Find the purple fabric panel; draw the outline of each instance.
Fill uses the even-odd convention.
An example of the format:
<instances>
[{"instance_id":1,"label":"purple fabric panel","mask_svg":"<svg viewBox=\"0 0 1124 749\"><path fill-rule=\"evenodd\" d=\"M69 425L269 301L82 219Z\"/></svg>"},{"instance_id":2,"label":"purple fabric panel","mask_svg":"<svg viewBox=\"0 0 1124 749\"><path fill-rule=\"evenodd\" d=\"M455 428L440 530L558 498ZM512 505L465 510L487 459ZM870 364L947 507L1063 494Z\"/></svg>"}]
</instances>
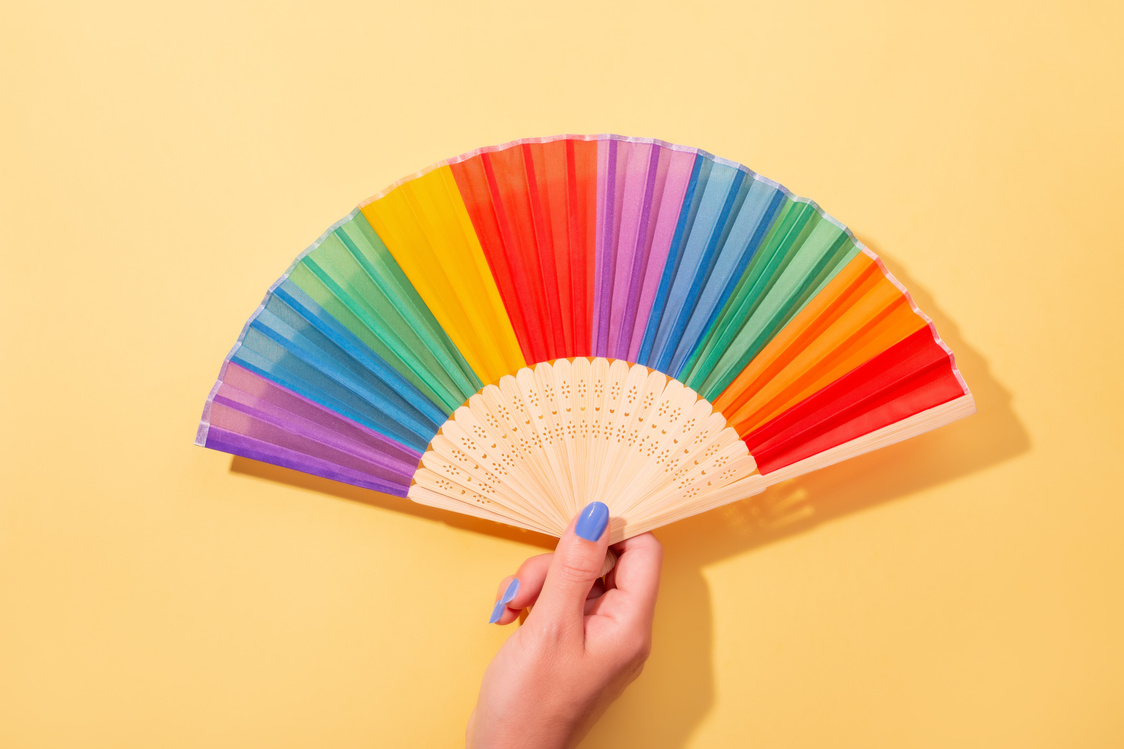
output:
<instances>
[{"instance_id":1,"label":"purple fabric panel","mask_svg":"<svg viewBox=\"0 0 1124 749\"><path fill-rule=\"evenodd\" d=\"M596 244L595 280L593 314L593 356L606 356L608 345L608 323L612 276L612 264L616 200L616 176L618 140L612 138L598 141L598 202Z\"/></svg>"},{"instance_id":2,"label":"purple fabric panel","mask_svg":"<svg viewBox=\"0 0 1124 749\"><path fill-rule=\"evenodd\" d=\"M352 440L319 424L301 418L268 402L256 398L224 382L213 399L213 405L223 408L222 413L210 415L210 422L226 429L265 439L262 434L253 434L251 430L263 428L244 420L250 418L276 428L283 434L306 440L316 449L325 448L349 455L363 461L401 472L410 471L417 465L418 458L411 455L404 457L395 449L389 446L385 449ZM285 444L275 439L269 439L278 444Z\"/></svg>"},{"instance_id":3,"label":"purple fabric panel","mask_svg":"<svg viewBox=\"0 0 1124 749\"><path fill-rule=\"evenodd\" d=\"M395 482L383 481L326 461L212 426L208 433L205 447L257 460L361 487L406 498L411 480Z\"/></svg>"},{"instance_id":4,"label":"purple fabric panel","mask_svg":"<svg viewBox=\"0 0 1124 749\"><path fill-rule=\"evenodd\" d=\"M272 381L234 363L230 363L224 375L218 394L243 403L265 413L275 414L277 419L288 418L293 430L306 432L318 441L327 443L361 456L381 455L400 463L416 466L421 457L419 453L395 441L295 393Z\"/></svg>"},{"instance_id":5,"label":"purple fabric panel","mask_svg":"<svg viewBox=\"0 0 1124 749\"><path fill-rule=\"evenodd\" d=\"M408 482L417 468L382 460L378 462L366 460L357 456L317 442L302 434L292 432L262 419L256 413L246 413L244 404L236 404L239 408L231 407L217 397L213 400L211 427L227 433L239 434L262 444L267 444L352 471L371 480L375 479L395 483Z\"/></svg>"},{"instance_id":6,"label":"purple fabric panel","mask_svg":"<svg viewBox=\"0 0 1124 749\"><path fill-rule=\"evenodd\" d=\"M618 267L620 256L620 242L623 212L623 202L629 157L634 148L644 145L625 142L619 144L614 172L615 184L613 193L614 199L613 205L611 250L608 261L609 273L608 297L603 306L606 328L611 330L612 296L616 279L622 272ZM608 344L606 340L606 352L603 356L609 356L608 349Z\"/></svg>"},{"instance_id":7,"label":"purple fabric panel","mask_svg":"<svg viewBox=\"0 0 1124 749\"><path fill-rule=\"evenodd\" d=\"M641 263L634 266L632 282L630 287L625 328L631 332L629 338L622 342L622 358L630 359L631 338L635 337L639 340L643 333L633 330L637 325L642 329L647 327L648 313L639 316L638 311L642 286L647 267L651 261L651 254L657 226L657 220L673 151L660 146L655 156L651 189L647 197L648 205L648 213L645 218L646 233L642 241L644 250Z\"/></svg>"},{"instance_id":8,"label":"purple fabric panel","mask_svg":"<svg viewBox=\"0 0 1124 749\"><path fill-rule=\"evenodd\" d=\"M667 160L666 167L662 157L660 166L662 171L656 183L656 193L653 197L653 210L656 214L650 225L651 236L647 261L643 271L643 279L636 304L635 322L632 328L626 359L636 361L670 247L698 152L694 150L684 151L668 149L662 149Z\"/></svg>"},{"instance_id":9,"label":"purple fabric panel","mask_svg":"<svg viewBox=\"0 0 1124 749\"><path fill-rule=\"evenodd\" d=\"M320 442L307 431L294 429L292 420L274 418L245 404L226 398L221 391L213 400L211 419L212 426L295 451L372 476L391 481L399 481L403 477L411 477L416 469L417 464L410 465L377 453L366 451L367 455L357 455L355 451Z\"/></svg>"},{"instance_id":10,"label":"purple fabric panel","mask_svg":"<svg viewBox=\"0 0 1124 749\"><path fill-rule=\"evenodd\" d=\"M627 358L640 279L639 273L647 254L648 221L652 212L652 198L661 148L654 144L630 144L622 170L625 176L620 209L620 230L615 261L609 332L609 356L616 358Z\"/></svg>"},{"instance_id":11,"label":"purple fabric panel","mask_svg":"<svg viewBox=\"0 0 1124 749\"><path fill-rule=\"evenodd\" d=\"M209 408L206 446L364 487L404 496L418 465L420 454L312 402L241 366L229 363Z\"/></svg>"}]
</instances>

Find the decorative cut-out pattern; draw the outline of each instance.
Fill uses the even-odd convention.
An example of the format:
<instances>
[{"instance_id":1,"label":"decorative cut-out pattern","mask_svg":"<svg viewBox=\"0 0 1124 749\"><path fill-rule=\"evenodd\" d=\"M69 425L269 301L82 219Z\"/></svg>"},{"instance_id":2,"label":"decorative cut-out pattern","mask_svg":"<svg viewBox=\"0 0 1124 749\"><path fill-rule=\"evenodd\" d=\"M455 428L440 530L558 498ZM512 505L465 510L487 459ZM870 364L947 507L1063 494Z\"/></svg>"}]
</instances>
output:
<instances>
[{"instance_id":1,"label":"decorative cut-out pattern","mask_svg":"<svg viewBox=\"0 0 1124 749\"><path fill-rule=\"evenodd\" d=\"M659 372L620 360L578 358L538 364L485 387L445 423L422 459L409 495L417 501L475 514L498 513L514 516L523 527L558 535L576 512L594 499L608 503L614 523L609 532L614 541L634 533L656 513L690 500L697 502L739 483L738 498L758 492L764 485L746 445L707 401L689 388Z\"/></svg>"}]
</instances>

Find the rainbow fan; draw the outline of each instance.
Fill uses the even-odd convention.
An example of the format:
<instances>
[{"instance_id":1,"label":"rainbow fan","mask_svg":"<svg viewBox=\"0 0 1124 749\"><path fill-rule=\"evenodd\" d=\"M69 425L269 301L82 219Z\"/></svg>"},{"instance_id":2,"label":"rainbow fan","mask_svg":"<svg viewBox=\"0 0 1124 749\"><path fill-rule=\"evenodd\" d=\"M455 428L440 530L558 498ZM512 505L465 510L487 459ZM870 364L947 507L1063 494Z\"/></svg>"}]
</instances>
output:
<instances>
[{"instance_id":1,"label":"rainbow fan","mask_svg":"<svg viewBox=\"0 0 1124 749\"><path fill-rule=\"evenodd\" d=\"M531 139L470 152L410 176L358 207L297 258L254 312L225 361L204 408L196 444L460 512L558 536L576 511L595 499L609 504L613 542L759 492L772 484L898 441L975 412L972 396L935 328L877 257L817 205L733 162L662 141L606 135Z\"/></svg>"}]
</instances>

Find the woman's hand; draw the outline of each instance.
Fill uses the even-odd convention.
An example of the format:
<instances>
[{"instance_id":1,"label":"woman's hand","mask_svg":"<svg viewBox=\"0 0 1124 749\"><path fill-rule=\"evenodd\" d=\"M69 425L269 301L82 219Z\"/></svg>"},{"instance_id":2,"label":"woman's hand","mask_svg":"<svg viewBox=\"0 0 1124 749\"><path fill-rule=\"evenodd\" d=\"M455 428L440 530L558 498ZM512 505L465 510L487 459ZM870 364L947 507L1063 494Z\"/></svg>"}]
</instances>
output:
<instances>
[{"instance_id":1,"label":"woman's hand","mask_svg":"<svg viewBox=\"0 0 1124 749\"><path fill-rule=\"evenodd\" d=\"M466 738L472 749L501 749L509 747L552 749L575 746L612 701L639 675L650 651L652 626L663 550L652 534L643 534L613 546L620 558L603 583L599 579L607 548L608 508L598 501L587 506L572 522L553 553L529 558L514 576L502 581L491 621L506 625L516 619L522 609L534 606L523 625L505 642L485 672L477 706L469 721Z\"/></svg>"}]
</instances>

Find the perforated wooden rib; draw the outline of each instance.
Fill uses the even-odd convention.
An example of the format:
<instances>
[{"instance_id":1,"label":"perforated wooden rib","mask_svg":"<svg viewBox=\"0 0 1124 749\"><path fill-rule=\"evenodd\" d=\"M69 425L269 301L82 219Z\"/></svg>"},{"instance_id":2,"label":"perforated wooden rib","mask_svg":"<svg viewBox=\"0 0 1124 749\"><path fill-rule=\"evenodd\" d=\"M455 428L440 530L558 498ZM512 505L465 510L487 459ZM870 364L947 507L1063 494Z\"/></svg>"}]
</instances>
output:
<instances>
[{"instance_id":1,"label":"perforated wooden rib","mask_svg":"<svg viewBox=\"0 0 1124 749\"><path fill-rule=\"evenodd\" d=\"M746 446L711 404L685 385L654 370L620 360L578 358L539 364L505 377L477 393L447 421L423 457L409 496L418 501L485 517L510 516L513 524L558 536L572 516L592 500L605 501L615 522L609 534L617 541L630 529L674 508L711 505L722 490L756 473L756 465Z\"/></svg>"}]
</instances>

